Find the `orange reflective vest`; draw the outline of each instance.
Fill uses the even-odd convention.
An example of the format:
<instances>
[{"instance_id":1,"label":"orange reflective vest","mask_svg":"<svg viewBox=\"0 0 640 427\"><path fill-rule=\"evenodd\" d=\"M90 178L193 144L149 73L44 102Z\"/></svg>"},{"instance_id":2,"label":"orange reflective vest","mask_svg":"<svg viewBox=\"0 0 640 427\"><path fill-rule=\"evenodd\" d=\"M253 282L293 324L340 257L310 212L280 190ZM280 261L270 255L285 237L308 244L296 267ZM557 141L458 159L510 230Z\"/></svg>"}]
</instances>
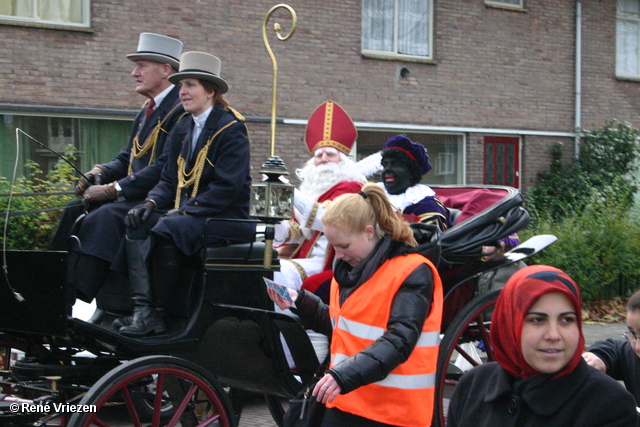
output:
<instances>
[{"instance_id":1,"label":"orange reflective vest","mask_svg":"<svg viewBox=\"0 0 640 427\"><path fill-rule=\"evenodd\" d=\"M442 284L436 268L429 260L417 253L392 258L384 262L373 276L352 293L340 307L339 300L339 288L334 278L331 285L330 314L334 327L331 344L331 367L356 354L373 343L386 332L392 304L395 295L408 276L421 264L427 264L433 272L433 299L430 310L417 343L408 359L397 367L383 380L360 387L350 393L338 395L327 407L332 407L376 421L397 426L416 427L430 426L433 414L436 372L443 304Z\"/></svg>"}]
</instances>

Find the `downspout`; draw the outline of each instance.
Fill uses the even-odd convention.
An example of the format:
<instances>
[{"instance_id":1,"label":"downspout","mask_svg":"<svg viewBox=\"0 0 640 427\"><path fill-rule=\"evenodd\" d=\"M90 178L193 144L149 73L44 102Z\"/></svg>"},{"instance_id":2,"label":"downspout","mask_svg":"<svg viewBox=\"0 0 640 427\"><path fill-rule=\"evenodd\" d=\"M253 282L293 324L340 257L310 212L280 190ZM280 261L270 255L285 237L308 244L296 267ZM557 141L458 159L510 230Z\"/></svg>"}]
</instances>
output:
<instances>
[{"instance_id":1,"label":"downspout","mask_svg":"<svg viewBox=\"0 0 640 427\"><path fill-rule=\"evenodd\" d=\"M575 66L575 123L574 130L575 134L574 139L574 154L577 159L580 151L580 132L579 130L581 126L581 68L582 70L581 61L581 23L582 19L581 8L581 0L576 0L576 32L575 37L576 41Z\"/></svg>"}]
</instances>

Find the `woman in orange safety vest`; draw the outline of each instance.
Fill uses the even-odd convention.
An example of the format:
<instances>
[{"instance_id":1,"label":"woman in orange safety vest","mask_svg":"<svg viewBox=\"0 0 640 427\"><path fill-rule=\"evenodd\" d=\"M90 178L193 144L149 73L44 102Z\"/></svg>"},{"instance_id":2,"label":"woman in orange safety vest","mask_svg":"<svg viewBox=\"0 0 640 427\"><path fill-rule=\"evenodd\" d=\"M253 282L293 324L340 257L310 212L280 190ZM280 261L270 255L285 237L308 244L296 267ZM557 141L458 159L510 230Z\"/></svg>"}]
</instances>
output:
<instances>
[{"instance_id":1,"label":"woman in orange safety vest","mask_svg":"<svg viewBox=\"0 0 640 427\"><path fill-rule=\"evenodd\" d=\"M330 305L326 305L316 296L304 290L288 290L295 304L295 308L270 289L270 296L282 309L289 308L301 318L306 326L331 337L331 367L313 390L313 395L328 407L321 426L387 426L425 427L431 425L434 402L435 379L443 301L442 286L437 270L430 260L420 254L414 234L420 231L410 227L395 210L380 187L374 184L366 184L359 193L347 194L337 197L328 208L322 220L326 237L335 250L334 277L331 286Z\"/></svg>"}]
</instances>

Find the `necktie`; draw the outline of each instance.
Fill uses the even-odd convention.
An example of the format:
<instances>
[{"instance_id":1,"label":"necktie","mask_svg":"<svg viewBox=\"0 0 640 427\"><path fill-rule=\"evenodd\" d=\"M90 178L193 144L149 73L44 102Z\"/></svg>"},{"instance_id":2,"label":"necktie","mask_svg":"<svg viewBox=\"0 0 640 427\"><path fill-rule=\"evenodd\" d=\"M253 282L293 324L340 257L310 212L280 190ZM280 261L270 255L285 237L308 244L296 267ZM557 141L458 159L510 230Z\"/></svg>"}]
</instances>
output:
<instances>
[{"instance_id":1,"label":"necktie","mask_svg":"<svg viewBox=\"0 0 640 427\"><path fill-rule=\"evenodd\" d=\"M195 122L194 127L192 131L191 152L191 157L193 158L195 151L197 141L202 130L202 128L199 123Z\"/></svg>"},{"instance_id":2,"label":"necktie","mask_svg":"<svg viewBox=\"0 0 640 427\"><path fill-rule=\"evenodd\" d=\"M145 119L148 119L151 114L153 113L155 105L155 102L152 98L148 104L147 103Z\"/></svg>"}]
</instances>

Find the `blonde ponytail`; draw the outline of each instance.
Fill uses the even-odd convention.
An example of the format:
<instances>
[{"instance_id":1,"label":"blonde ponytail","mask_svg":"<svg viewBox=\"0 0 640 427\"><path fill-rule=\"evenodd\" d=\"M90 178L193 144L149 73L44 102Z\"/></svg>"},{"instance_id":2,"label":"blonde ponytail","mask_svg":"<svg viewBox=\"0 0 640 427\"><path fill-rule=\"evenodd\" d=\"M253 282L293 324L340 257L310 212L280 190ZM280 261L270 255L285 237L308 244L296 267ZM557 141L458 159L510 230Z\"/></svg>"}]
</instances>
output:
<instances>
[{"instance_id":1,"label":"blonde ponytail","mask_svg":"<svg viewBox=\"0 0 640 427\"><path fill-rule=\"evenodd\" d=\"M393 240L404 242L410 246L418 246L409 225L394 206L390 202L383 189L374 183L367 183L362 188L360 192L341 195L333 201L323 216L322 220L323 224L349 229L353 232L364 232L366 225L373 225L380 236L384 233L389 234Z\"/></svg>"}]
</instances>

